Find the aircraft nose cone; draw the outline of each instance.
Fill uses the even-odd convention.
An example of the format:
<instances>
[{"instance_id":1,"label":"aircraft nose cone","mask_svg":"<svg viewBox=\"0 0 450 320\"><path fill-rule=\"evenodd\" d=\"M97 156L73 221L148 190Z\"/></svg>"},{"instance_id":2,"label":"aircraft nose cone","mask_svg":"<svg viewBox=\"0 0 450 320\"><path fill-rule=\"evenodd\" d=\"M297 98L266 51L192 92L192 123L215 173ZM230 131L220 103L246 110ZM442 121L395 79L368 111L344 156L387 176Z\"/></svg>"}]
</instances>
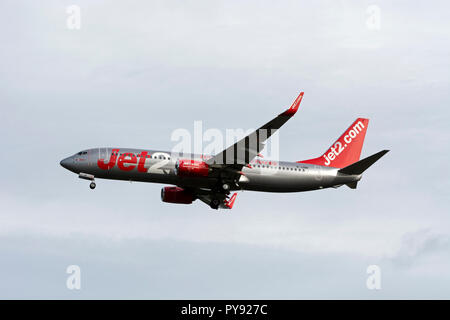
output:
<instances>
[{"instance_id":1,"label":"aircraft nose cone","mask_svg":"<svg viewBox=\"0 0 450 320\"><path fill-rule=\"evenodd\" d=\"M71 164L73 164L73 160L69 157L70 158L66 158L60 161L60 165L66 169L70 170Z\"/></svg>"}]
</instances>

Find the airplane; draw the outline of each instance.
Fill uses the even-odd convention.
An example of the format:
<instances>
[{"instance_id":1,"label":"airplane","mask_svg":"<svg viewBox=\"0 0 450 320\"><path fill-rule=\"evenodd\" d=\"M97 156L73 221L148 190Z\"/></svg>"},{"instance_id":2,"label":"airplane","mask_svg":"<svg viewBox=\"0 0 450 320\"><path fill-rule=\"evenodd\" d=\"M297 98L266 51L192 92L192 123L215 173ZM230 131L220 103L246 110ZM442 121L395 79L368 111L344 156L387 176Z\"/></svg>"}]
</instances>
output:
<instances>
[{"instance_id":1,"label":"airplane","mask_svg":"<svg viewBox=\"0 0 450 320\"><path fill-rule=\"evenodd\" d=\"M305 92L301 92L289 108L261 127L221 152L212 156L187 153L175 153L163 151L112 147L95 148L81 151L61 161L61 166L77 174L79 178L91 181L90 188L95 189L96 185L95 178L170 184L161 189L161 200L168 203L189 204L198 199L215 209L232 209L237 195L236 191L231 195L231 191L247 190L265 192L299 192L329 188L337 188L345 185L352 189L356 189L364 171L390 150L383 150L361 160L360 156L369 120L365 118L357 118L337 140L320 157L294 162L265 160L260 153L264 147L267 139L296 114Z\"/></svg>"}]
</instances>

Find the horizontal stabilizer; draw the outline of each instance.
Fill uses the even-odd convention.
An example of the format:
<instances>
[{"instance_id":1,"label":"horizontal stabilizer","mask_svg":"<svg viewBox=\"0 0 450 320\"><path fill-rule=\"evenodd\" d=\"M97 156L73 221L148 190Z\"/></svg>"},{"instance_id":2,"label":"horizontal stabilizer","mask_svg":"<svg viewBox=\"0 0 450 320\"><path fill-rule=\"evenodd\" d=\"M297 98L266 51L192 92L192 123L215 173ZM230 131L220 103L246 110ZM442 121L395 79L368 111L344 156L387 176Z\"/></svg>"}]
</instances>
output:
<instances>
[{"instance_id":1,"label":"horizontal stabilizer","mask_svg":"<svg viewBox=\"0 0 450 320\"><path fill-rule=\"evenodd\" d=\"M354 189L358 188L357 187L358 181L353 181L355 182L351 182L346 184L349 188Z\"/></svg>"},{"instance_id":2,"label":"horizontal stabilizer","mask_svg":"<svg viewBox=\"0 0 450 320\"><path fill-rule=\"evenodd\" d=\"M384 150L365 158L354 163L339 170L338 172L341 173L351 175L360 175L366 170L389 151L390 150Z\"/></svg>"}]
</instances>

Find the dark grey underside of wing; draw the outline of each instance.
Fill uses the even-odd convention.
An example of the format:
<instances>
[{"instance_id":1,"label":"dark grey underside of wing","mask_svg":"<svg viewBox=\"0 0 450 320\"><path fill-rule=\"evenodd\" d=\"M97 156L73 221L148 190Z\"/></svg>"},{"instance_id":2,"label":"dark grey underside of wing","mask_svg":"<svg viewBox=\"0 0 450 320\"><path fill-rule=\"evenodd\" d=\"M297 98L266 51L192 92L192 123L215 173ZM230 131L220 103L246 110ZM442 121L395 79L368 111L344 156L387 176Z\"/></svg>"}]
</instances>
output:
<instances>
[{"instance_id":1,"label":"dark grey underside of wing","mask_svg":"<svg viewBox=\"0 0 450 320\"><path fill-rule=\"evenodd\" d=\"M196 198L198 199L209 206L211 203L213 198L214 199L218 199L220 202L219 207L223 209L230 209L224 205L224 202L228 200L228 195L222 192L215 192L207 189L199 188L186 188L186 190L188 190L195 194Z\"/></svg>"},{"instance_id":2,"label":"dark grey underside of wing","mask_svg":"<svg viewBox=\"0 0 450 320\"><path fill-rule=\"evenodd\" d=\"M213 198L218 199L219 199L220 203L219 206L222 208L226 208L224 205L224 201L227 200L227 196L225 194L221 194L218 193L214 194L201 194L197 195L197 198L201 201L209 206L211 203Z\"/></svg>"},{"instance_id":3,"label":"dark grey underside of wing","mask_svg":"<svg viewBox=\"0 0 450 320\"><path fill-rule=\"evenodd\" d=\"M228 167L239 170L245 165L251 162L263 149L265 145L265 141L269 138L283 125L290 119L289 115L281 114L275 118L244 138L234 144L205 162L213 167Z\"/></svg>"}]
</instances>

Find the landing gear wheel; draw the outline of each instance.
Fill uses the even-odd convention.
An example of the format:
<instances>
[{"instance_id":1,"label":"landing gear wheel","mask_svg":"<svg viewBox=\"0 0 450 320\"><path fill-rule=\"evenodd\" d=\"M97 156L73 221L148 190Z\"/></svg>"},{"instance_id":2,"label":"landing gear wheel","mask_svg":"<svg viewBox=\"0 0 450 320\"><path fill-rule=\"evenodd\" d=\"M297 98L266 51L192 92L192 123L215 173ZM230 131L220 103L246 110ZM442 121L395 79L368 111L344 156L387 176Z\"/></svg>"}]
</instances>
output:
<instances>
[{"instance_id":1,"label":"landing gear wheel","mask_svg":"<svg viewBox=\"0 0 450 320\"><path fill-rule=\"evenodd\" d=\"M222 185L222 189L225 191L229 191L230 187L229 184L225 183Z\"/></svg>"},{"instance_id":2,"label":"landing gear wheel","mask_svg":"<svg viewBox=\"0 0 450 320\"><path fill-rule=\"evenodd\" d=\"M96 185L96 183L95 182L91 182L90 185L90 189L95 189Z\"/></svg>"},{"instance_id":3,"label":"landing gear wheel","mask_svg":"<svg viewBox=\"0 0 450 320\"><path fill-rule=\"evenodd\" d=\"M210 207L213 209L218 209L219 207L220 201L217 199L213 199L210 204Z\"/></svg>"}]
</instances>

